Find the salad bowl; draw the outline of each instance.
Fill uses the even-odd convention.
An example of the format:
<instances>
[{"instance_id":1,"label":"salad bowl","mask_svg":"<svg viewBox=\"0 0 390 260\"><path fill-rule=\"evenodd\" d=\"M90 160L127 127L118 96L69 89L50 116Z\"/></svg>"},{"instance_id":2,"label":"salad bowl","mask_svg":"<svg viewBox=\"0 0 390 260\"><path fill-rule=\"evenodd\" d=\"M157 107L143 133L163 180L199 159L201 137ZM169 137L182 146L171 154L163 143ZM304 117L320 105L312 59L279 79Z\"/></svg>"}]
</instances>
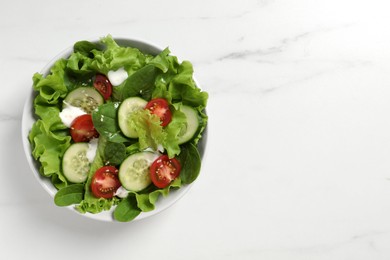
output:
<instances>
[{"instance_id":1,"label":"salad bowl","mask_svg":"<svg viewBox=\"0 0 390 260\"><path fill-rule=\"evenodd\" d=\"M26 158L33 174L38 182L49 195L54 199L58 190L53 184L50 178L42 175L40 171L41 164L36 160L32 154L32 147L29 138L30 131L38 118L34 110L34 100L37 94L31 87L24 105L22 120L22 140ZM189 183L181 186L179 189L170 189L168 196L160 196L156 202L154 210L139 213L132 221L140 220L154 215L168 208L174 204L188 192L193 183ZM141 52L155 56L162 52L164 49L154 44L143 40L123 37L118 38L113 38L119 46L136 48L140 50ZM116 205L107 210L104 210L96 214L88 212L81 213L76 209L74 205L69 205L64 207L81 216L101 221L112 222L116 221L113 216ZM49 62L40 72L44 77L50 74L53 66L60 59L68 59L74 50L72 45L60 53ZM197 144L197 148L201 159L203 162L207 139L207 127L205 127L202 133L202 136ZM88 41L98 45L101 44L100 39L93 39ZM193 79L196 85L196 86L200 88L198 83L194 77Z\"/></svg>"}]
</instances>

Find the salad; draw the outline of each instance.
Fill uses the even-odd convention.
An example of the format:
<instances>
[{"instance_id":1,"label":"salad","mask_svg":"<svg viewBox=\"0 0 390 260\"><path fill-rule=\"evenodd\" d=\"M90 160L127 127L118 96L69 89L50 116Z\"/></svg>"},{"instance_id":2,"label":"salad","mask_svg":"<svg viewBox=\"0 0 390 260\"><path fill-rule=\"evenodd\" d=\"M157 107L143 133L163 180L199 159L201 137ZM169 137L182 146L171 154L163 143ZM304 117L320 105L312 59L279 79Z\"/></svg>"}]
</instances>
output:
<instances>
[{"instance_id":1,"label":"salad","mask_svg":"<svg viewBox=\"0 0 390 260\"><path fill-rule=\"evenodd\" d=\"M73 206L81 213L98 213L112 209L114 220L124 222L131 221L141 213L154 210L157 200L168 195L174 189L178 189L195 181L199 174L201 166L201 155L198 147L207 124L208 117L205 112L208 94L197 87L193 77L193 68L190 62L186 61L181 62L166 48L157 55L146 54L133 47L120 46L109 34L98 42L80 41L74 44L72 54L55 62L47 76L35 72L33 79L33 88L36 94L33 103L36 119L29 134L33 158L38 162L40 175L50 179L57 191L54 198L55 204L59 206Z\"/></svg>"}]
</instances>

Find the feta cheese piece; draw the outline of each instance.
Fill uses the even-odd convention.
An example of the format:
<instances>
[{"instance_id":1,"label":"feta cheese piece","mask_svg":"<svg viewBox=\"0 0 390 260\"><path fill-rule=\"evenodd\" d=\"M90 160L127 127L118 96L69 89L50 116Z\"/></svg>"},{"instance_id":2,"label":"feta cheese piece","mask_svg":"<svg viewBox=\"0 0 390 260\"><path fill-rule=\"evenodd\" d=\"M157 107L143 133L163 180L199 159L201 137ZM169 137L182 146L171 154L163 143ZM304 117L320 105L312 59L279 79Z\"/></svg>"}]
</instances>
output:
<instances>
[{"instance_id":1,"label":"feta cheese piece","mask_svg":"<svg viewBox=\"0 0 390 260\"><path fill-rule=\"evenodd\" d=\"M89 162L92 163L96 155L98 144L98 138L94 138L90 140L88 144L88 149L86 155L88 159Z\"/></svg>"},{"instance_id":2,"label":"feta cheese piece","mask_svg":"<svg viewBox=\"0 0 390 260\"><path fill-rule=\"evenodd\" d=\"M128 75L127 71L125 71L123 67L122 67L115 71L109 71L107 76L109 80L113 86L118 86L124 82L128 77Z\"/></svg>"},{"instance_id":3,"label":"feta cheese piece","mask_svg":"<svg viewBox=\"0 0 390 260\"><path fill-rule=\"evenodd\" d=\"M126 198L128 196L129 192L130 191L126 190L123 186L120 186L116 191L114 194L114 196L118 196L120 198Z\"/></svg>"},{"instance_id":4,"label":"feta cheese piece","mask_svg":"<svg viewBox=\"0 0 390 260\"><path fill-rule=\"evenodd\" d=\"M164 149L163 145L159 144L157 148L158 151L162 153L164 153L165 149Z\"/></svg>"},{"instance_id":5,"label":"feta cheese piece","mask_svg":"<svg viewBox=\"0 0 390 260\"><path fill-rule=\"evenodd\" d=\"M69 128L70 128L72 123L76 117L80 116L87 113L85 111L78 107L73 106L65 102L63 102L65 105L64 109L61 111L59 115L63 124Z\"/></svg>"}]
</instances>

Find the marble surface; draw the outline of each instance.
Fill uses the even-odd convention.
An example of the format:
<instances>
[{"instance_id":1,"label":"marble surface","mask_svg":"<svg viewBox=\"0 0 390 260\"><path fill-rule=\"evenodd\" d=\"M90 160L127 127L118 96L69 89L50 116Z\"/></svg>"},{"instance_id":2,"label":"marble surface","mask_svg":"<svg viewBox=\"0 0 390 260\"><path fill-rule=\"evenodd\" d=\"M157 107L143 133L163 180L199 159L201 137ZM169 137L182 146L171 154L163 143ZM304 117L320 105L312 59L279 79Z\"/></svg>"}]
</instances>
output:
<instances>
[{"instance_id":1,"label":"marble surface","mask_svg":"<svg viewBox=\"0 0 390 260\"><path fill-rule=\"evenodd\" d=\"M390 18L388 1L332 0L323 1L297 0L181 1L177 0L155 1L93 1L5 0L0 2L0 31L2 35L0 61L2 93L0 97L0 162L2 166L0 196L0 259L25 259L33 255L42 259L201 259L390 259ZM176 56L193 62L197 79L210 96L208 107L210 119L207 151L201 175L189 192L175 205L154 217L132 223L107 223L88 219L56 206L32 175L24 154L20 132L23 104L30 92L33 73L40 71L49 60L76 41L107 35L141 38L170 48Z\"/></svg>"}]
</instances>

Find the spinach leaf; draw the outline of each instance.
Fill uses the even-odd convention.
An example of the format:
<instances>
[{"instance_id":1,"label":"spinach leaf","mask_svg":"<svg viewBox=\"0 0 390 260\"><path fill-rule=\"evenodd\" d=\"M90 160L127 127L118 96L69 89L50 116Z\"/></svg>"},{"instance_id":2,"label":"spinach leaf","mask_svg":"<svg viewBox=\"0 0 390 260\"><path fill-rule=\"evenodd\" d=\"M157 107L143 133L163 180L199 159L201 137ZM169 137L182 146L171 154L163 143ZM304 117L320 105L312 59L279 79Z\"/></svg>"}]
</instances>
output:
<instances>
[{"instance_id":1,"label":"spinach leaf","mask_svg":"<svg viewBox=\"0 0 390 260\"><path fill-rule=\"evenodd\" d=\"M116 220L122 222L127 222L132 220L138 216L141 212L141 211L137 206L137 200L136 200L134 195L129 195L128 197L123 199L117 206L114 211L113 215Z\"/></svg>"},{"instance_id":2,"label":"spinach leaf","mask_svg":"<svg viewBox=\"0 0 390 260\"><path fill-rule=\"evenodd\" d=\"M180 177L183 184L189 184L193 182L198 176L200 172L201 164L201 159L199 153L197 149L192 143L188 143L188 144L182 146L181 151L178 157L179 162L180 160L181 168Z\"/></svg>"},{"instance_id":3,"label":"spinach leaf","mask_svg":"<svg viewBox=\"0 0 390 260\"><path fill-rule=\"evenodd\" d=\"M112 165L118 165L122 163L122 162L126 157L126 147L123 143L107 142L106 146L104 150L104 158L106 162Z\"/></svg>"},{"instance_id":4,"label":"spinach leaf","mask_svg":"<svg viewBox=\"0 0 390 260\"><path fill-rule=\"evenodd\" d=\"M154 89L155 80L158 74L158 70L155 66L150 64L143 67L128 77L124 83L124 85L118 90L120 91L119 96L119 100L123 100L129 97L140 96L146 100L150 100Z\"/></svg>"},{"instance_id":5,"label":"spinach leaf","mask_svg":"<svg viewBox=\"0 0 390 260\"><path fill-rule=\"evenodd\" d=\"M99 134L107 138L108 141L120 143L129 141L129 139L124 136L121 131L118 124L117 114L117 110L119 106L118 101L113 103L107 103L99 106L97 110L93 111L92 116L93 123L95 127Z\"/></svg>"},{"instance_id":6,"label":"spinach leaf","mask_svg":"<svg viewBox=\"0 0 390 260\"><path fill-rule=\"evenodd\" d=\"M54 198L54 201L57 206L68 206L74 204L80 203L83 199L84 191L84 184L72 184L61 189L57 192Z\"/></svg>"},{"instance_id":7,"label":"spinach leaf","mask_svg":"<svg viewBox=\"0 0 390 260\"><path fill-rule=\"evenodd\" d=\"M82 64L80 64L76 65L76 69L72 68L71 65L71 61L68 61L68 66L65 70L64 78L64 82L69 92L75 89L76 88L83 86L91 86L92 88L93 84L92 79L96 72L88 70L80 70L78 66Z\"/></svg>"}]
</instances>

